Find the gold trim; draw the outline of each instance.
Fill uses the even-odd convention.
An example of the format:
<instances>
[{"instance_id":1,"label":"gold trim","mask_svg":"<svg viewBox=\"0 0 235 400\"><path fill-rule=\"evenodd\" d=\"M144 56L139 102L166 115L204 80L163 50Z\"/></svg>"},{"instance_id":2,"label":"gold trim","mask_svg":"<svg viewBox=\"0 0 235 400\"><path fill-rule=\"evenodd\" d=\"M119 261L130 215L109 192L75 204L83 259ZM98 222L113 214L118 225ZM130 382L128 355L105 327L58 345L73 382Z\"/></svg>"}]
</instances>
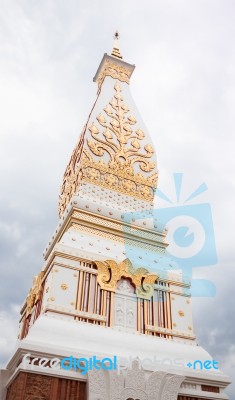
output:
<instances>
[{"instance_id":1,"label":"gold trim","mask_svg":"<svg viewBox=\"0 0 235 400\"><path fill-rule=\"evenodd\" d=\"M72 223L71 225L71 229L83 232L87 232L92 234L95 236L101 237L118 242L123 244L127 244L145 249L152 251L152 252L161 253L160 249L157 246L158 252L156 252L156 244L146 244L142 242L136 240L126 239L125 237L117 235L111 233L107 233L100 230L87 227L76 223ZM162 251L164 250L163 248ZM157 270L157 265L156 268Z\"/></svg>"},{"instance_id":2,"label":"gold trim","mask_svg":"<svg viewBox=\"0 0 235 400\"><path fill-rule=\"evenodd\" d=\"M73 212L71 217L74 222L82 222L86 221L94 226L95 225L100 228L101 224L105 229L110 229L112 232L115 231L121 232L123 234L132 236L141 239L145 238L146 239L154 242L154 245L158 244L165 248L167 245L164 241L166 236L165 234L155 231L151 229L147 229L141 226L139 226L130 221L130 224L126 222L115 220L111 218L101 215L96 214L86 211L75 209Z\"/></svg>"},{"instance_id":3,"label":"gold trim","mask_svg":"<svg viewBox=\"0 0 235 400\"><path fill-rule=\"evenodd\" d=\"M180 331L176 331L171 329L162 328L157 326L146 325L146 330L152 332L161 333L159 334L164 334L175 337L179 337L189 339L194 339L197 337L193 334L191 334L184 332Z\"/></svg>"},{"instance_id":4,"label":"gold trim","mask_svg":"<svg viewBox=\"0 0 235 400\"><path fill-rule=\"evenodd\" d=\"M76 319L79 318L89 319L102 322L106 322L106 316L98 315L99 314L89 313L84 311L74 310L69 309L65 310L65 308L60 306L55 306L49 305L51 306L46 306L45 312L47 311L51 311L66 315L72 315L76 317Z\"/></svg>"}]
</instances>

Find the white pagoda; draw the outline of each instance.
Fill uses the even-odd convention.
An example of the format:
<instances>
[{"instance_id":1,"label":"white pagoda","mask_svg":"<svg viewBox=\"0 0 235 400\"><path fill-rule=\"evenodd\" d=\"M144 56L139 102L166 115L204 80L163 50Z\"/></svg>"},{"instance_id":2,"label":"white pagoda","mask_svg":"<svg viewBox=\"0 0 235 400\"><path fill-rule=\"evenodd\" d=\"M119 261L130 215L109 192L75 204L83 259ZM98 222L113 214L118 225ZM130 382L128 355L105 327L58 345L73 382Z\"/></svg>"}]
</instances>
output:
<instances>
[{"instance_id":1,"label":"white pagoda","mask_svg":"<svg viewBox=\"0 0 235 400\"><path fill-rule=\"evenodd\" d=\"M164 274L159 265L159 256L164 259L166 251L166 232L150 219L158 176L155 151L150 137L130 94L130 79L135 66L123 61L119 48L118 35L115 33L115 42L111 55L104 54L94 78L98 88L97 97L66 169L59 199L59 209L60 221L44 252L45 263L37 276L21 310L20 331L15 351L5 369L1 370L1 400L177 400L228 399L224 391L230 380L218 368L204 368L206 362L213 359L197 342L193 328L190 291L190 281L182 279L182 275L174 270ZM105 363L99 368L90 367L84 374L84 368L64 368L50 360L78 358L116 360L117 368L109 369ZM188 363L192 364L198 359L199 368L189 368ZM141 212L142 218L134 218L137 212ZM134 216L128 223L126 214ZM132 261L131 254L135 254L136 263Z\"/></svg>"}]
</instances>

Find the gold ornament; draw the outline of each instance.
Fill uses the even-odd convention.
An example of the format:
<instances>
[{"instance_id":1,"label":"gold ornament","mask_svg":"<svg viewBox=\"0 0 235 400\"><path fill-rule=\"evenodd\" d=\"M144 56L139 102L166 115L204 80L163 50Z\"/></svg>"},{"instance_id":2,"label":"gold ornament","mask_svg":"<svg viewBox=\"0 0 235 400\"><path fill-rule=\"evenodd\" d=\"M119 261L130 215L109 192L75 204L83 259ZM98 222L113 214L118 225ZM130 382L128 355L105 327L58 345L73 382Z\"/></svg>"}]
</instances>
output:
<instances>
[{"instance_id":1,"label":"gold ornament","mask_svg":"<svg viewBox=\"0 0 235 400\"><path fill-rule=\"evenodd\" d=\"M78 163L81 156L84 141L84 137L86 129L85 125L81 137L78 143L73 152L69 163L64 174L63 181L61 188L61 192L59 198L59 215L61 216L66 208L72 196L75 194L78 187L81 176L81 173L78 167Z\"/></svg>"},{"instance_id":2,"label":"gold ornament","mask_svg":"<svg viewBox=\"0 0 235 400\"><path fill-rule=\"evenodd\" d=\"M184 311L180 310L179 309L178 313L180 317L184 317L185 313L184 315Z\"/></svg>"},{"instance_id":3,"label":"gold ornament","mask_svg":"<svg viewBox=\"0 0 235 400\"><path fill-rule=\"evenodd\" d=\"M129 84L129 79L131 75L133 70L131 69L110 61L111 60L106 60L102 69L102 70L97 79L98 87L100 89L104 80L106 76L110 76L115 79L117 79L123 82L125 82Z\"/></svg>"},{"instance_id":4,"label":"gold ornament","mask_svg":"<svg viewBox=\"0 0 235 400\"><path fill-rule=\"evenodd\" d=\"M88 128L91 137L85 141L85 134L87 126L85 126L80 140L72 155L70 162L65 172L59 200L59 212L61 216L65 210L72 196L77 192L79 185L82 181L88 182L103 187L108 188L145 201L152 202L157 184L157 173L153 172L156 167L154 160L153 162L154 150L150 144L141 144L146 134L140 129L135 129L136 119L133 115L128 115L129 111L129 107L124 102L120 85L117 81L114 86L114 95L109 103L91 124Z\"/></svg>"},{"instance_id":5,"label":"gold ornament","mask_svg":"<svg viewBox=\"0 0 235 400\"><path fill-rule=\"evenodd\" d=\"M26 317L31 314L34 306L37 301L41 298L42 294L42 283L44 275L44 271L41 271L39 275L34 277L33 284L32 288L30 290L28 295L26 299Z\"/></svg>"},{"instance_id":6,"label":"gold ornament","mask_svg":"<svg viewBox=\"0 0 235 400\"><path fill-rule=\"evenodd\" d=\"M154 290L154 284L157 278L158 278L157 274L153 274L149 273L147 269L143 268L134 269L129 259L126 259L118 265L115 261L109 260L103 262L99 261L95 261L98 271L97 280L102 289L114 292L116 291L117 282L122 278L129 278L136 287L136 291L137 297L145 299L149 299L153 296Z\"/></svg>"},{"instance_id":7,"label":"gold ornament","mask_svg":"<svg viewBox=\"0 0 235 400\"><path fill-rule=\"evenodd\" d=\"M68 285L66 283L62 283L60 287L61 287L62 290L66 291L68 289Z\"/></svg>"},{"instance_id":8,"label":"gold ornament","mask_svg":"<svg viewBox=\"0 0 235 400\"><path fill-rule=\"evenodd\" d=\"M102 157L106 154L110 160L107 161L94 159L85 148L81 159L83 176L86 181L105 187L111 188L117 191L143 199L151 202L153 199L154 190L157 184L157 173L145 176L143 173L148 173L154 170L156 166L155 162L148 160L153 157L154 151L151 145L146 144L143 148L141 142L145 136L144 132L138 128L135 132L133 127L137 122L134 116L126 116L130 109L123 101L121 86L117 82L114 87L115 93L113 98L104 109L106 115L98 114L97 121L101 128L94 122L88 128L94 140L87 140L87 144L92 154L98 157ZM139 169L139 173L135 171Z\"/></svg>"}]
</instances>

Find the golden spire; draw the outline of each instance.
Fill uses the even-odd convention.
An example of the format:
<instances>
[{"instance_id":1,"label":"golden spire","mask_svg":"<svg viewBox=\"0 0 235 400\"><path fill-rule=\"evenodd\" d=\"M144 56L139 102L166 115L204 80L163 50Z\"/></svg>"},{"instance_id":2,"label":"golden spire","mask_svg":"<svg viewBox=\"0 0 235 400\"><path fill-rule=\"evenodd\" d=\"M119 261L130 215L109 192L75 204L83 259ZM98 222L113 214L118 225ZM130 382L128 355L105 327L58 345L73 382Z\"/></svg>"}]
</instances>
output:
<instances>
[{"instance_id":1,"label":"golden spire","mask_svg":"<svg viewBox=\"0 0 235 400\"><path fill-rule=\"evenodd\" d=\"M114 35L114 44L113 49L111 55L117 58L122 59L122 56L120 52L119 45L119 36L120 38L118 31L116 31Z\"/></svg>"}]
</instances>

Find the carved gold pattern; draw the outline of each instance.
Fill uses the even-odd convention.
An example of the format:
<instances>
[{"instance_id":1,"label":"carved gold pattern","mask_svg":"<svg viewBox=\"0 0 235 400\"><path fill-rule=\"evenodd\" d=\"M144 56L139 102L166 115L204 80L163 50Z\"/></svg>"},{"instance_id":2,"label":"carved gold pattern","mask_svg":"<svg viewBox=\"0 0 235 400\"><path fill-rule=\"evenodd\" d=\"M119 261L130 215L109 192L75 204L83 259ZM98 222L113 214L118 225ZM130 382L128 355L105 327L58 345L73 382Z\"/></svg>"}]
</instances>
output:
<instances>
[{"instance_id":1,"label":"carved gold pattern","mask_svg":"<svg viewBox=\"0 0 235 400\"><path fill-rule=\"evenodd\" d=\"M62 290L66 291L68 289L68 285L66 283L62 283L60 287L61 287Z\"/></svg>"},{"instance_id":2,"label":"carved gold pattern","mask_svg":"<svg viewBox=\"0 0 235 400\"><path fill-rule=\"evenodd\" d=\"M115 94L109 103L100 114L96 118L97 122L93 122L88 129L93 140L86 139L87 149L84 145L84 139L87 126L85 126L80 140L73 153L64 175L63 182L59 199L59 214L62 215L66 208L71 198L76 192L81 181L85 181L93 184L120 192L149 202L153 202L154 192L157 186L157 173L151 173L156 167L154 160L153 162L154 150L150 144L141 144L146 134L140 129L134 129L134 126L137 122L136 118L129 113L130 109L123 99L121 87L117 81L114 86ZM102 157L100 160L96 157Z\"/></svg>"},{"instance_id":3,"label":"carved gold pattern","mask_svg":"<svg viewBox=\"0 0 235 400\"><path fill-rule=\"evenodd\" d=\"M77 210L73 212L72 217L83 221L87 221L91 223L97 225L101 225L106 228L110 228L117 231L123 232L124 228L123 229L124 223L116 220L116 221L105 216L101 215L98 216L92 213L85 211L81 210L77 211ZM166 236L158 232L147 229L139 226L132 223L131 226L125 226L125 233L130 233L131 235L135 235L148 240L152 240L157 241L162 243L166 246L163 242Z\"/></svg>"},{"instance_id":4,"label":"carved gold pattern","mask_svg":"<svg viewBox=\"0 0 235 400\"><path fill-rule=\"evenodd\" d=\"M42 283L44 275L44 271L41 271L39 275L35 276L33 281L33 285L29 292L29 293L26 299L26 317L31 314L34 306L37 301L41 298L42 292Z\"/></svg>"},{"instance_id":5,"label":"carved gold pattern","mask_svg":"<svg viewBox=\"0 0 235 400\"><path fill-rule=\"evenodd\" d=\"M154 190L157 184L157 174L144 176L143 173L148 174L155 169L156 165L154 161L151 160L155 152L150 144L141 145L141 141L145 138L145 134L140 128L134 131L133 127L137 122L134 116L130 115L126 115L130 110L123 100L121 87L117 82L114 87L115 91L114 97L104 109L105 115L99 114L97 118L98 124L92 123L89 128L91 135L94 140L87 140L87 144L91 152L98 157L103 157L103 160L95 161L88 151L84 149L82 157L82 166L84 169L85 180L109 188L122 192L128 195L134 196L150 202L153 200ZM109 161L103 161L108 155ZM134 171L139 167L139 172Z\"/></svg>"},{"instance_id":6,"label":"carved gold pattern","mask_svg":"<svg viewBox=\"0 0 235 400\"><path fill-rule=\"evenodd\" d=\"M125 82L129 84L129 80L132 73L132 69L111 61L110 60L106 60L99 75L97 81L99 89L100 88L106 76L109 76L120 81Z\"/></svg>"},{"instance_id":7,"label":"carved gold pattern","mask_svg":"<svg viewBox=\"0 0 235 400\"><path fill-rule=\"evenodd\" d=\"M184 317L185 313L184 315L184 311L180 310L179 309L178 313L180 317Z\"/></svg>"},{"instance_id":8,"label":"carved gold pattern","mask_svg":"<svg viewBox=\"0 0 235 400\"><path fill-rule=\"evenodd\" d=\"M72 223L71 228L80 232L87 232L92 234L98 237L101 237L115 241L123 244L130 245L134 246L138 248L138 247L149 250L153 252L159 253L163 253L164 249L153 244L153 245L149 244L139 241L128 239L121 237L117 234L117 235L110 233L104 232L100 230L87 227L84 226L76 223Z\"/></svg>"},{"instance_id":9,"label":"carved gold pattern","mask_svg":"<svg viewBox=\"0 0 235 400\"><path fill-rule=\"evenodd\" d=\"M103 262L99 261L94 261L97 266L98 272L97 280L102 289L109 291L115 292L116 290L117 283L122 277L129 278L136 287L136 291L137 297L145 299L149 299L153 296L154 290L154 284L157 278L157 274L153 274L149 273L147 269L143 268L134 269L130 260L126 259L118 265L115 261L109 260Z\"/></svg>"},{"instance_id":10,"label":"carved gold pattern","mask_svg":"<svg viewBox=\"0 0 235 400\"><path fill-rule=\"evenodd\" d=\"M78 163L81 157L84 140L85 128L85 126L78 143L73 151L70 161L65 171L63 179L63 183L61 187L61 192L59 198L59 215L61 216L66 208L71 198L75 193L77 189L82 175L80 169L78 169Z\"/></svg>"}]
</instances>

